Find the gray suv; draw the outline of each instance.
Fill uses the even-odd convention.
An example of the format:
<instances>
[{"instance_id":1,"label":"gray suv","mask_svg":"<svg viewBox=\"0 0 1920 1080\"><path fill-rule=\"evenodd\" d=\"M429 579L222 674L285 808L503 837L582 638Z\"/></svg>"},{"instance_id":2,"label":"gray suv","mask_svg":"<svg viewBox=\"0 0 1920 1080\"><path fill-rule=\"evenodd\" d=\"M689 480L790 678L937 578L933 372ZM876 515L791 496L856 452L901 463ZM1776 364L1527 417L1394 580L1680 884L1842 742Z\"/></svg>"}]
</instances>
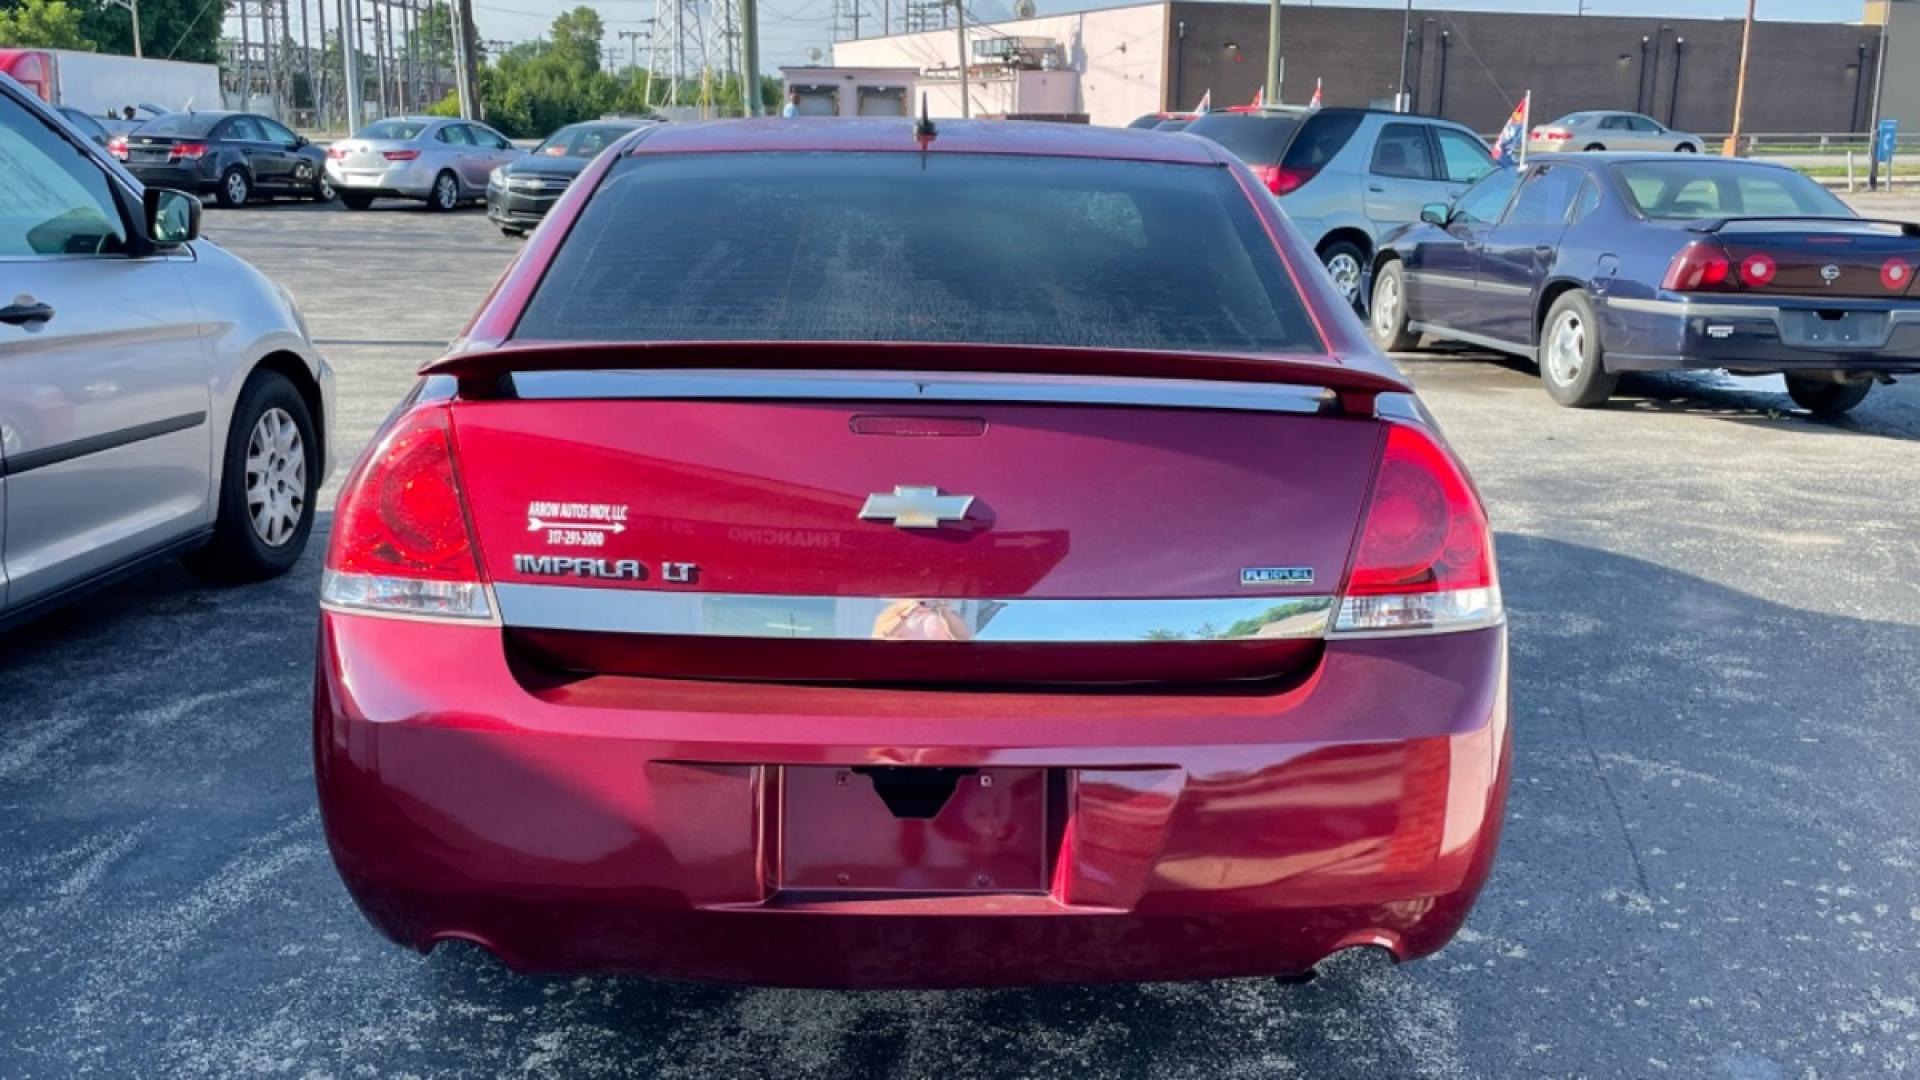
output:
<instances>
[{"instance_id":1,"label":"gray suv","mask_svg":"<svg viewBox=\"0 0 1920 1080\"><path fill-rule=\"evenodd\" d=\"M1210 113L1192 121L1185 132L1209 138L1242 159L1281 200L1289 218L1314 246L1337 287L1359 308L1364 294L1363 269L1371 264L1378 238L1397 226L1417 222L1424 204L1449 202L1496 165L1483 141L1465 126L1435 118L1364 109L1281 107Z\"/></svg>"}]
</instances>

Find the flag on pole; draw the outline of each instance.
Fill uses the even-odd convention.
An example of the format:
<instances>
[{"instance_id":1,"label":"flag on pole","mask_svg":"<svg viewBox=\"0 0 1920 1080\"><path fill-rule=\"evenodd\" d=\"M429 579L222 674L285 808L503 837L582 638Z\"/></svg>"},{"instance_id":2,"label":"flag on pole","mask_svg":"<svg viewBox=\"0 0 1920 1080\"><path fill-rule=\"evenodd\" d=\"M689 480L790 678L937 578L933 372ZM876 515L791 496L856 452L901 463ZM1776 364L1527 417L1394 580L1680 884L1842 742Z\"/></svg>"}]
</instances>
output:
<instances>
[{"instance_id":1,"label":"flag on pole","mask_svg":"<svg viewBox=\"0 0 1920 1080\"><path fill-rule=\"evenodd\" d=\"M1497 137L1491 155L1503 165L1512 166L1523 165L1530 111L1530 90L1525 93Z\"/></svg>"},{"instance_id":2,"label":"flag on pole","mask_svg":"<svg viewBox=\"0 0 1920 1080\"><path fill-rule=\"evenodd\" d=\"M1264 104L1264 87L1256 88L1256 93L1250 104L1251 107L1255 109L1261 108Z\"/></svg>"},{"instance_id":3,"label":"flag on pole","mask_svg":"<svg viewBox=\"0 0 1920 1080\"><path fill-rule=\"evenodd\" d=\"M1310 100L1308 108L1313 109L1317 109L1323 106L1322 85L1322 80L1316 77L1316 87Z\"/></svg>"},{"instance_id":4,"label":"flag on pole","mask_svg":"<svg viewBox=\"0 0 1920 1080\"><path fill-rule=\"evenodd\" d=\"M1210 112L1211 92L1209 88L1203 95L1194 110L1195 116L1204 115Z\"/></svg>"}]
</instances>

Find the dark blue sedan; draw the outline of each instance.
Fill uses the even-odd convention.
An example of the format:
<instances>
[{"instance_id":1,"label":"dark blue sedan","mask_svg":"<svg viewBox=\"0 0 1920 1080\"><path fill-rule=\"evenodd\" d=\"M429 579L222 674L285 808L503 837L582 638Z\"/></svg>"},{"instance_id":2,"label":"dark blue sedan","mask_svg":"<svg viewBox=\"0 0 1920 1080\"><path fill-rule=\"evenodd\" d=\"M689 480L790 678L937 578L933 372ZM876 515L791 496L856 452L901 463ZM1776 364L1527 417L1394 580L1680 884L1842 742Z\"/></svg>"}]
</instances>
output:
<instances>
[{"instance_id":1,"label":"dark blue sedan","mask_svg":"<svg viewBox=\"0 0 1920 1080\"><path fill-rule=\"evenodd\" d=\"M1537 362L1547 394L1564 406L1589 407L1607 400L1623 371L1717 368L1745 374L1783 373L1793 400L1817 415L1838 415L1857 405L1875 382L1920 371L1920 293L1911 288L1920 260L1920 225L1863 220L1827 190L1791 169L1755 162L1673 154L1538 154L1521 169L1497 170L1449 204L1425 207L1421 222L1387 234L1374 263L1370 331L1383 349L1410 349L1422 333L1525 357Z\"/></svg>"}]
</instances>

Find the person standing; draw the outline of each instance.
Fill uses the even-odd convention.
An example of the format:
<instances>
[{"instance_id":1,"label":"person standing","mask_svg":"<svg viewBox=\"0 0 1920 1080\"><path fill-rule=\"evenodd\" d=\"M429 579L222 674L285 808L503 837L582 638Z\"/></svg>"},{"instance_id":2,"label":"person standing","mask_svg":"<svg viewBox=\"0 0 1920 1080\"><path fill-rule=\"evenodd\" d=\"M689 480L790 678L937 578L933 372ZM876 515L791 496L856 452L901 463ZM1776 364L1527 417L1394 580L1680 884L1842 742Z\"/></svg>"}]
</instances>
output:
<instances>
[{"instance_id":1,"label":"person standing","mask_svg":"<svg viewBox=\"0 0 1920 1080\"><path fill-rule=\"evenodd\" d=\"M788 90L787 101L783 107L782 114L783 118L793 118L799 116L799 94L797 90Z\"/></svg>"}]
</instances>

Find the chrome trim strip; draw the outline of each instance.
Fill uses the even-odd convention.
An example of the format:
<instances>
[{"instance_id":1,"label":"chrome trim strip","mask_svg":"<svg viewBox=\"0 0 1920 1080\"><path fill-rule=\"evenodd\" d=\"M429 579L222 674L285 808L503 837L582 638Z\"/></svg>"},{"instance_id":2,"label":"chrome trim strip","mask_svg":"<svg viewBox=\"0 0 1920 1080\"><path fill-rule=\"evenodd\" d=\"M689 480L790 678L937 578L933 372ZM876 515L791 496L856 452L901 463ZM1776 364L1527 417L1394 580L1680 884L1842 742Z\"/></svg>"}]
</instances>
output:
<instances>
[{"instance_id":1,"label":"chrome trim strip","mask_svg":"<svg viewBox=\"0 0 1920 1080\"><path fill-rule=\"evenodd\" d=\"M492 587L502 625L523 628L737 638L841 640L969 640L1006 643L1081 644L1317 638L1324 636L1336 603L1331 596L1256 596L1185 599L936 599L683 592L499 583Z\"/></svg>"},{"instance_id":2,"label":"chrome trim strip","mask_svg":"<svg viewBox=\"0 0 1920 1080\"><path fill-rule=\"evenodd\" d=\"M1333 398L1326 389L1301 385L1142 378L906 372L796 372L777 370L654 370L515 372L510 376L515 394L524 399L587 399L834 400L913 402L1013 402L1166 407L1312 414L1330 408Z\"/></svg>"},{"instance_id":3,"label":"chrome trim strip","mask_svg":"<svg viewBox=\"0 0 1920 1080\"><path fill-rule=\"evenodd\" d=\"M1606 302L1607 306L1626 311L1701 317L1743 317L1772 320L1776 319L1781 309L1775 305L1698 302L1683 300L1632 298L1609 298Z\"/></svg>"}]
</instances>

